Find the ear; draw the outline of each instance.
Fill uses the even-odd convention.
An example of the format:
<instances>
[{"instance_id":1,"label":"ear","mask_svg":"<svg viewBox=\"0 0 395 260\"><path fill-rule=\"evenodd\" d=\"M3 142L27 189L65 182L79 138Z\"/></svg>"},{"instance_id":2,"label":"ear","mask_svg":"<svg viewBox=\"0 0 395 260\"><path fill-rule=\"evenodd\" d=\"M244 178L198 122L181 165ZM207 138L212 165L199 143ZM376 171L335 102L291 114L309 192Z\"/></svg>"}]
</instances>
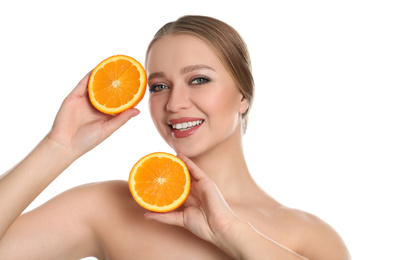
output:
<instances>
[{"instance_id":1,"label":"ear","mask_svg":"<svg viewBox=\"0 0 395 260\"><path fill-rule=\"evenodd\" d=\"M249 106L249 104L247 98L246 99L243 95L240 103L239 113L240 115L244 114L247 110Z\"/></svg>"}]
</instances>

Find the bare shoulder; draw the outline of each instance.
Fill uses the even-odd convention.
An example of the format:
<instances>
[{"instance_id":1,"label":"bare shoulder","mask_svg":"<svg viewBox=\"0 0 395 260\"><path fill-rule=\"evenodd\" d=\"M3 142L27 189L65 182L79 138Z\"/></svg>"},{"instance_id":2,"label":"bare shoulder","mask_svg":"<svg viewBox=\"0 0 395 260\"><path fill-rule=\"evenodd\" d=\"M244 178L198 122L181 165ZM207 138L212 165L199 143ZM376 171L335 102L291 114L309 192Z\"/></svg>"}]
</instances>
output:
<instances>
[{"instance_id":1,"label":"bare shoulder","mask_svg":"<svg viewBox=\"0 0 395 260\"><path fill-rule=\"evenodd\" d=\"M115 180L117 181L109 181L93 183L86 184L78 186L66 191L53 199L57 201L57 202L61 201L73 203L75 208L83 209L82 213L91 214L89 213L94 213L98 210L104 210L103 208L104 204L107 207L115 206L122 201L129 199L131 195L128 188L128 183L125 181Z\"/></svg>"},{"instance_id":2,"label":"bare shoulder","mask_svg":"<svg viewBox=\"0 0 395 260\"><path fill-rule=\"evenodd\" d=\"M140 211L133 199L126 181L115 180L113 181L109 181L86 184L75 188L69 191L75 194L72 196L79 198L79 202L85 208L86 214L90 214L89 219L93 224L96 221L102 221L106 218L113 218L116 216L128 215L130 218L136 211L140 213Z\"/></svg>"},{"instance_id":3,"label":"bare shoulder","mask_svg":"<svg viewBox=\"0 0 395 260\"><path fill-rule=\"evenodd\" d=\"M79 186L73 189L76 193L80 193L78 192L94 195L89 197L91 199L101 199L108 200L119 199L123 197L130 197L130 194L127 181L117 180L111 180L113 181L108 181L92 183L87 184Z\"/></svg>"},{"instance_id":4,"label":"bare shoulder","mask_svg":"<svg viewBox=\"0 0 395 260\"><path fill-rule=\"evenodd\" d=\"M125 259L125 254L132 258L139 250L143 241L141 237L148 233L149 227L147 221L143 218L146 211L142 207L138 206L131 195L127 181L116 180L114 181L108 181L89 184L78 187L76 192L81 192L86 198L84 203L87 204L87 224L94 233L98 248L104 251L106 256L102 259Z\"/></svg>"},{"instance_id":5,"label":"bare shoulder","mask_svg":"<svg viewBox=\"0 0 395 260\"><path fill-rule=\"evenodd\" d=\"M310 259L342 259L347 260L351 258L344 242L336 230L327 223L318 217L307 212L282 206L277 209L281 217L287 225L288 229L292 232L297 240L298 253Z\"/></svg>"},{"instance_id":6,"label":"bare shoulder","mask_svg":"<svg viewBox=\"0 0 395 260\"><path fill-rule=\"evenodd\" d=\"M105 253L98 237L98 231L102 230L103 222L120 212L122 208L126 208L133 203L126 203L126 207L121 207L119 204L128 199L128 187L126 182L115 181L113 182L99 183L83 185L73 188L62 193L48 201L42 205L18 217L7 231L6 236L1 240L0 252L1 258L8 259L59 259L63 257L65 259L78 259L88 256L94 256L101 259ZM20 250L20 245L23 245L24 250Z\"/></svg>"},{"instance_id":7,"label":"bare shoulder","mask_svg":"<svg viewBox=\"0 0 395 260\"><path fill-rule=\"evenodd\" d=\"M227 259L223 252L196 237L191 233L185 229L152 221L148 221L143 217L147 211L138 205L134 200L129 190L127 181L111 181L86 185L79 188L84 193L90 196L88 200L90 204L95 204L89 214L89 223L94 231L98 245L105 252L105 256L98 259L162 259L164 255L168 256L173 259Z\"/></svg>"},{"instance_id":8,"label":"bare shoulder","mask_svg":"<svg viewBox=\"0 0 395 260\"><path fill-rule=\"evenodd\" d=\"M122 218L126 215L130 218L137 213L141 213L141 209L139 209L133 199L129 189L127 181L113 180L86 184L78 186L64 192L47 203L49 207L52 203L54 208L65 207L70 208L74 214L78 216L80 222L91 230L96 235L101 234L99 233L109 225L103 225L103 223L109 224L116 223L116 218ZM46 207L45 203L43 206Z\"/></svg>"}]
</instances>

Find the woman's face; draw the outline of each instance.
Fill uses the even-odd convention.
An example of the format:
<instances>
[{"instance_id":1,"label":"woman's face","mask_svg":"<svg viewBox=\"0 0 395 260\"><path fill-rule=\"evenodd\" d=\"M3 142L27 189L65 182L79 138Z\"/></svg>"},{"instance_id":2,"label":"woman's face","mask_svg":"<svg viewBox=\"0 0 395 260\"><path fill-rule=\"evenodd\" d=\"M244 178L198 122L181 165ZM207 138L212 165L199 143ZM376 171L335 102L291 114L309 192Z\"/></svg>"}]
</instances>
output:
<instances>
[{"instance_id":1,"label":"woman's face","mask_svg":"<svg viewBox=\"0 0 395 260\"><path fill-rule=\"evenodd\" d=\"M191 158L214 149L231 149L231 142L240 142L241 135L241 114L248 108L248 103L236 86L232 78L217 56L206 43L196 37L188 35L168 35L157 41L150 50L147 56L147 70L150 93L149 104L151 116L157 129L165 141L178 153L182 153Z\"/></svg>"}]
</instances>

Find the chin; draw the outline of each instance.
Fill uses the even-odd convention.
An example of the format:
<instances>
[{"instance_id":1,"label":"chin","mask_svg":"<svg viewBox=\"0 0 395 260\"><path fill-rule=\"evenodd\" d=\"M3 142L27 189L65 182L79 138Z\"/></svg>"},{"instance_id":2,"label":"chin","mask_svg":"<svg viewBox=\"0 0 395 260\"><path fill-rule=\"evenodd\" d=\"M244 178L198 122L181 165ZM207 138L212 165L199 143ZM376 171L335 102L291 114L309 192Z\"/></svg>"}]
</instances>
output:
<instances>
[{"instance_id":1,"label":"chin","mask_svg":"<svg viewBox=\"0 0 395 260\"><path fill-rule=\"evenodd\" d=\"M188 158L192 158L197 156L200 153L198 153L192 149L188 148L184 148L172 147L175 153L180 154L182 154L188 157Z\"/></svg>"},{"instance_id":2,"label":"chin","mask_svg":"<svg viewBox=\"0 0 395 260\"><path fill-rule=\"evenodd\" d=\"M198 157L200 155L204 153L204 149L203 149L195 144L196 145L178 145L170 144L171 148L178 154L179 153L184 155L190 158Z\"/></svg>"}]
</instances>

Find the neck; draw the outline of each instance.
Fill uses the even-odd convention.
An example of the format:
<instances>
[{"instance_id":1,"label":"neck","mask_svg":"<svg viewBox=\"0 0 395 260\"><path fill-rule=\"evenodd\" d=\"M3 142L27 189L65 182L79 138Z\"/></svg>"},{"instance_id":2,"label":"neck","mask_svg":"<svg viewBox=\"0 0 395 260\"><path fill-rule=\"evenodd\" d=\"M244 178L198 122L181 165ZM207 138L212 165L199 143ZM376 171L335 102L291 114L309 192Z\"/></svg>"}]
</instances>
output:
<instances>
[{"instance_id":1,"label":"neck","mask_svg":"<svg viewBox=\"0 0 395 260\"><path fill-rule=\"evenodd\" d=\"M196 157L190 158L196 164L208 175L212 178L225 198L229 199L233 199L235 195L239 194L247 189L250 189L256 186L250 175L244 155L241 134L230 137L231 138L214 148Z\"/></svg>"}]
</instances>

